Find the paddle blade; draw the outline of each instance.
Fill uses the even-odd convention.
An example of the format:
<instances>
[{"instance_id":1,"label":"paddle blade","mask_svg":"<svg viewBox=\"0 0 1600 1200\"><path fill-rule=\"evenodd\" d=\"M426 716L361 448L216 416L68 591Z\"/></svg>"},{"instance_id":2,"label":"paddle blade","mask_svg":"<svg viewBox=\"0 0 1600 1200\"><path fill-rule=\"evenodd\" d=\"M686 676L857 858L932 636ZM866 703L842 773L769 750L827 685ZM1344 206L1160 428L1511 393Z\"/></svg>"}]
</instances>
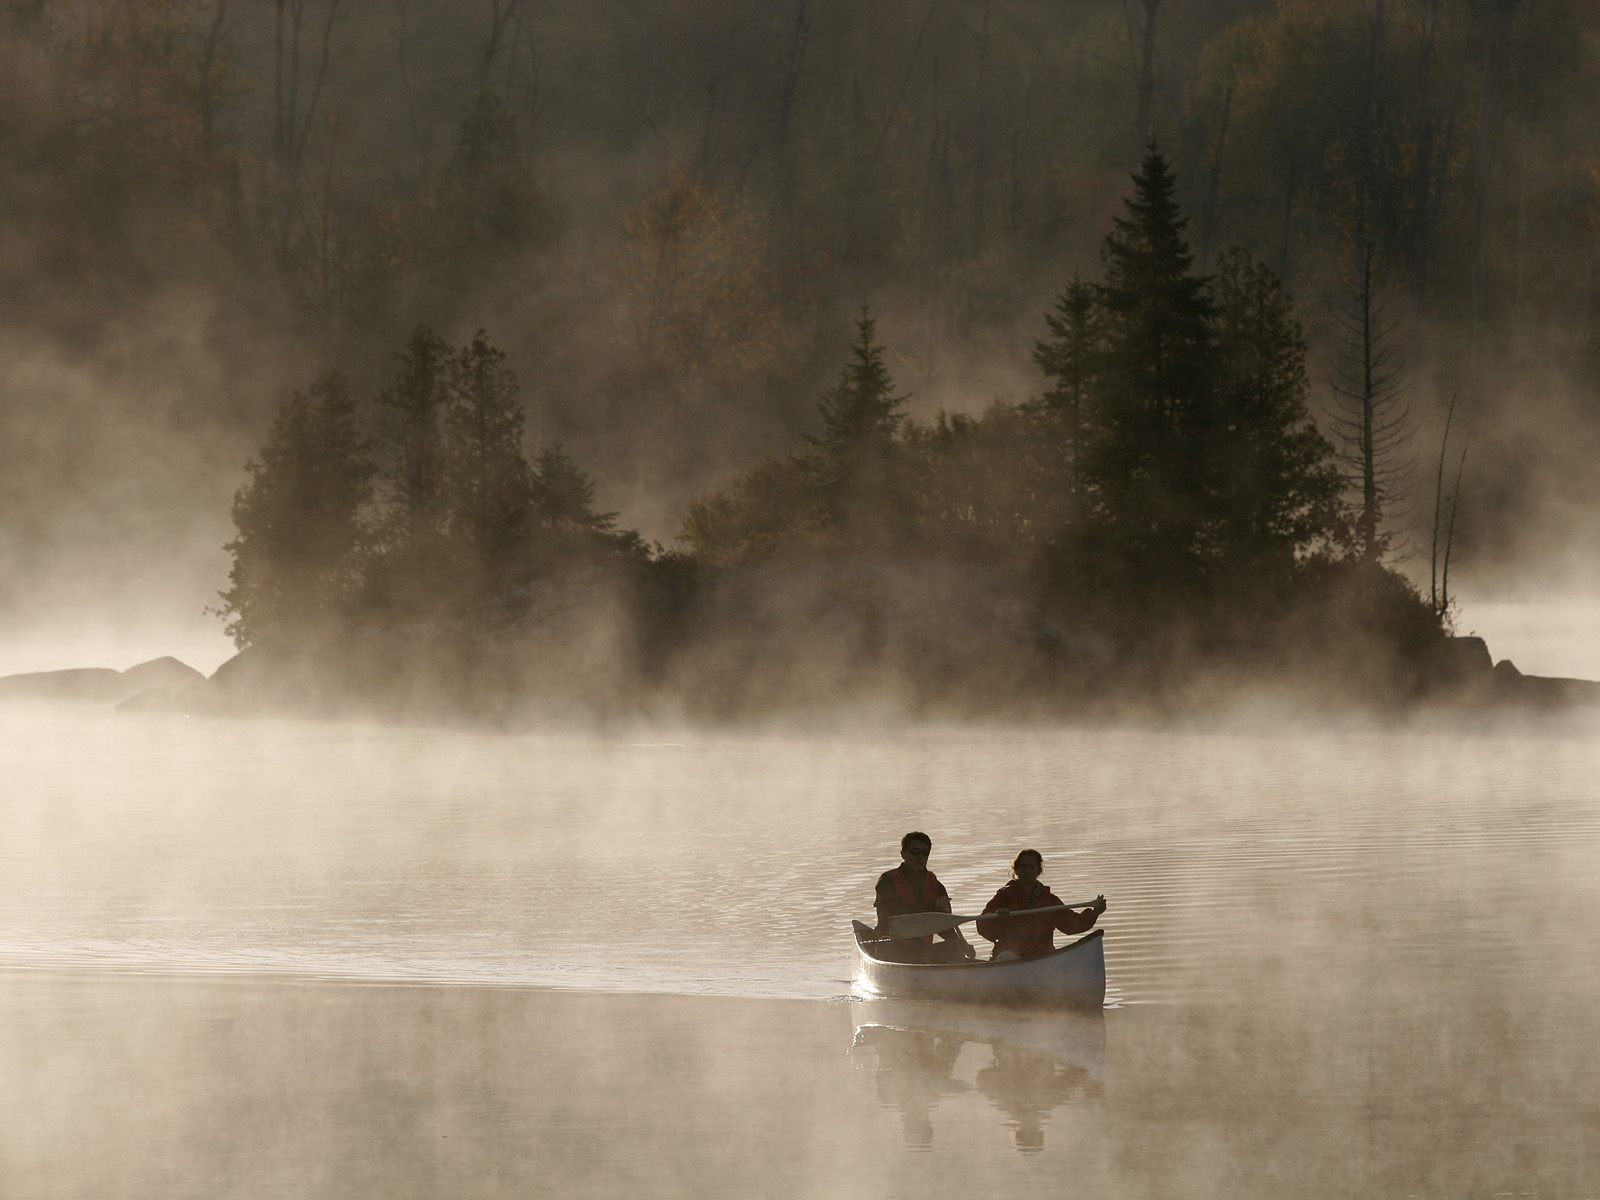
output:
<instances>
[{"instance_id":1,"label":"paddle blade","mask_svg":"<svg viewBox=\"0 0 1600 1200\"><path fill-rule=\"evenodd\" d=\"M899 915L888 918L882 922L876 932L880 937L897 938L912 938L942 933L953 929L972 918L939 912L925 912Z\"/></svg>"}]
</instances>

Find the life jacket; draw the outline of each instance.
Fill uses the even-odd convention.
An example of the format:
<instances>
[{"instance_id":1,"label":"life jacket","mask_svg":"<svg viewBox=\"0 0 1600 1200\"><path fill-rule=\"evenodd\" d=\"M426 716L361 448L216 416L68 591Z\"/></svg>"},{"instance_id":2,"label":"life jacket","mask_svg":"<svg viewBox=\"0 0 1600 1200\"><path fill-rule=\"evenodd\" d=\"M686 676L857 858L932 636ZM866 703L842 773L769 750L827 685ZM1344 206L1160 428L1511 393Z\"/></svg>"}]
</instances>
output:
<instances>
[{"instance_id":1,"label":"life jacket","mask_svg":"<svg viewBox=\"0 0 1600 1200\"><path fill-rule=\"evenodd\" d=\"M1054 949L1053 934L1062 924L1077 923L1060 921L1062 917L1076 917L1071 913L1050 913L1029 917L979 922L979 934L995 941L994 954L1010 951L1025 959L1049 953ZM1017 880L1005 885L984 910L989 913L1003 906L1010 912L1060 905L1061 901L1046 887L1041 886L1038 895L1028 896Z\"/></svg>"},{"instance_id":2,"label":"life jacket","mask_svg":"<svg viewBox=\"0 0 1600 1200\"><path fill-rule=\"evenodd\" d=\"M889 915L929 911L944 897L944 892L937 878L931 871L923 870L920 879L913 880L903 866L888 871L885 877L890 881L900 908L899 912Z\"/></svg>"},{"instance_id":3,"label":"life jacket","mask_svg":"<svg viewBox=\"0 0 1600 1200\"><path fill-rule=\"evenodd\" d=\"M945 893L936 876L930 871L924 869L919 880L913 880L903 866L887 871L883 877L889 881L895 900L894 912L884 912L882 916L893 916L937 910L938 905L945 897ZM934 940L932 934L917 937L894 939L897 943L931 945Z\"/></svg>"}]
</instances>

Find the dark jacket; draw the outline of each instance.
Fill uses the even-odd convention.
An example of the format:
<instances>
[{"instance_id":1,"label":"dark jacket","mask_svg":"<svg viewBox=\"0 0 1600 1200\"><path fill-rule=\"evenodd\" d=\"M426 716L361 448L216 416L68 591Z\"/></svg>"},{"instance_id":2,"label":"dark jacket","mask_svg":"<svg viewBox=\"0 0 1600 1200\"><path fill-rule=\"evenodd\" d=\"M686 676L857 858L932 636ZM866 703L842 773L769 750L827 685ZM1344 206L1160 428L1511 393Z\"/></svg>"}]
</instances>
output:
<instances>
[{"instance_id":1,"label":"dark jacket","mask_svg":"<svg viewBox=\"0 0 1600 1200\"><path fill-rule=\"evenodd\" d=\"M1004 951L1012 951L1025 959L1048 953L1053 949L1053 933L1057 930L1069 935L1083 933L1094 926L1098 915L1093 910L1082 912L1063 910L1029 917L980 919L975 926L979 935L996 943L992 957ZM1062 903L1049 888L1041 884L1036 894L1029 896L1020 880L1012 880L999 890L983 910L986 915L1003 908L1011 912L1056 906Z\"/></svg>"}]
</instances>

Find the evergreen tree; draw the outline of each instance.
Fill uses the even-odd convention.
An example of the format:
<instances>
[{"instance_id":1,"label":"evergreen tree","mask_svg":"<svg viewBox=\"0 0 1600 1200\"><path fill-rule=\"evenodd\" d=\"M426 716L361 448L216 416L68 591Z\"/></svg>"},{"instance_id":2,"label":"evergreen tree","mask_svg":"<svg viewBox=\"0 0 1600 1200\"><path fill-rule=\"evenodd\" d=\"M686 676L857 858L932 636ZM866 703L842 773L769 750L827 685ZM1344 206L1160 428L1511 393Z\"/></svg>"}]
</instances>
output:
<instances>
[{"instance_id":1,"label":"evergreen tree","mask_svg":"<svg viewBox=\"0 0 1600 1200\"><path fill-rule=\"evenodd\" d=\"M595 508L596 485L592 476L581 467L561 445L556 443L537 455L531 472L530 493L534 519L540 528L567 540L575 553L619 554L634 557L646 557L647 549L636 531L617 529L615 512L601 512Z\"/></svg>"},{"instance_id":2,"label":"evergreen tree","mask_svg":"<svg viewBox=\"0 0 1600 1200\"><path fill-rule=\"evenodd\" d=\"M515 376L505 365L505 354L488 344L485 331L479 330L470 343L456 354L450 366L450 400L446 416L449 450L450 533L478 568L494 576L526 540L531 509L531 471L523 449L524 417Z\"/></svg>"},{"instance_id":3,"label":"evergreen tree","mask_svg":"<svg viewBox=\"0 0 1600 1200\"><path fill-rule=\"evenodd\" d=\"M1032 357L1050 382L1048 390L1027 408L1041 419L1041 428L1053 451L1058 507L1053 524L1073 519L1083 495L1083 459L1089 439L1101 356L1100 325L1094 289L1075 275L1056 301L1053 312L1044 314L1049 336L1035 343Z\"/></svg>"},{"instance_id":4,"label":"evergreen tree","mask_svg":"<svg viewBox=\"0 0 1600 1200\"><path fill-rule=\"evenodd\" d=\"M1293 569L1297 554L1334 535L1341 481L1332 460L1333 448L1310 420L1304 336L1274 272L1238 248L1221 257L1214 287L1217 360L1216 383L1219 419L1211 449L1221 484L1214 535L1216 552L1239 572L1248 572L1257 588L1266 583L1264 571L1281 580Z\"/></svg>"},{"instance_id":5,"label":"evergreen tree","mask_svg":"<svg viewBox=\"0 0 1600 1200\"><path fill-rule=\"evenodd\" d=\"M443 534L447 520L445 414L450 395L451 349L426 325L417 326L403 351L396 355L398 374L395 384L377 398L392 418L382 438L388 461L382 482L390 512L386 534L391 542L411 547L435 540Z\"/></svg>"},{"instance_id":6,"label":"evergreen tree","mask_svg":"<svg viewBox=\"0 0 1600 1200\"><path fill-rule=\"evenodd\" d=\"M370 500L374 473L367 442L358 432L347 380L335 371L317 380L308 393L294 392L280 409L258 460L246 464L250 480L237 491L231 511L237 534L224 548L233 556L229 588L220 595L228 635L241 647L275 639L311 635L335 625L346 613L360 576L367 537L362 514Z\"/></svg>"},{"instance_id":7,"label":"evergreen tree","mask_svg":"<svg viewBox=\"0 0 1600 1200\"><path fill-rule=\"evenodd\" d=\"M850 523L903 516L904 500L895 484L895 443L903 418L904 396L897 394L884 360L884 349L875 342L875 322L865 306L856 322L858 339L851 348L851 360L817 406L824 426L820 436L807 436L819 513L825 522L837 527Z\"/></svg>"},{"instance_id":8,"label":"evergreen tree","mask_svg":"<svg viewBox=\"0 0 1600 1200\"><path fill-rule=\"evenodd\" d=\"M1152 147L1134 178L1134 192L1103 245L1104 282L1094 287L1103 325L1094 440L1084 457L1084 479L1096 494L1099 523L1135 575L1176 571L1199 557L1214 484L1206 455L1213 438L1211 305L1206 279L1191 271L1193 257L1184 234L1187 223L1175 203L1175 180L1163 156Z\"/></svg>"}]
</instances>

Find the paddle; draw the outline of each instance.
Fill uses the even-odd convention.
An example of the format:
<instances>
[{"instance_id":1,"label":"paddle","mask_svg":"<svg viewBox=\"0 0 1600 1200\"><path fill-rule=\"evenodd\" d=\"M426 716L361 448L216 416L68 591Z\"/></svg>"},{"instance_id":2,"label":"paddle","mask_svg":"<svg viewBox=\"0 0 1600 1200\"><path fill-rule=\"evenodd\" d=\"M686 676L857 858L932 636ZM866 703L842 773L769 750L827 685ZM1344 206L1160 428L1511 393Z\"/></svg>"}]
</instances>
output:
<instances>
[{"instance_id":1,"label":"paddle","mask_svg":"<svg viewBox=\"0 0 1600 1200\"><path fill-rule=\"evenodd\" d=\"M900 915L888 918L874 931L880 939L912 938L943 933L969 922L978 920L985 914L963 915L938 912L925 912ZM1049 913L1093 906L1096 901L1090 900L1027 910L1014 910L1006 914L1007 918ZM989 918L1001 919L1000 914L986 914Z\"/></svg>"}]
</instances>

